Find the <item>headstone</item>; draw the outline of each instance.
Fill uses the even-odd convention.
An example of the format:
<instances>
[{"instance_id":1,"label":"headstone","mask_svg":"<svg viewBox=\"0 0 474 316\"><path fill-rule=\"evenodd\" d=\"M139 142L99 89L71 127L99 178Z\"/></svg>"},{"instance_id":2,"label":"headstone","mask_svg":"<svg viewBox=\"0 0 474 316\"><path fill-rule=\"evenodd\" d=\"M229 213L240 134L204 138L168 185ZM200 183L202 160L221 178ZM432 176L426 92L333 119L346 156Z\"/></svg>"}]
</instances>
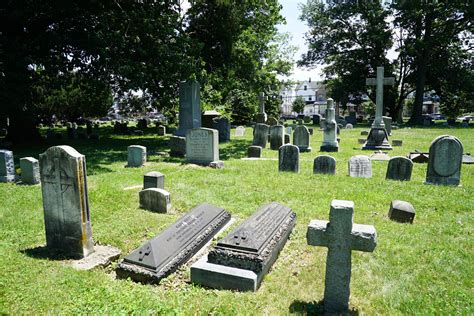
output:
<instances>
[{"instance_id":1,"label":"headstone","mask_svg":"<svg viewBox=\"0 0 474 316\"><path fill-rule=\"evenodd\" d=\"M215 161L219 161L219 152L218 131L213 129L203 128L198 128L189 130L186 135L186 162L191 163L208 166Z\"/></svg>"},{"instance_id":2,"label":"headstone","mask_svg":"<svg viewBox=\"0 0 474 316\"><path fill-rule=\"evenodd\" d=\"M388 216L391 220L404 223L406 222L409 223L413 223L413 221L415 216L415 212L414 207L410 203L403 201L397 200L393 200L391 203L389 211Z\"/></svg>"},{"instance_id":3,"label":"headstone","mask_svg":"<svg viewBox=\"0 0 474 316\"><path fill-rule=\"evenodd\" d=\"M413 163L410 159L403 157L394 157L389 160L386 175L386 179L391 180L410 181L413 168Z\"/></svg>"},{"instance_id":4,"label":"headstone","mask_svg":"<svg viewBox=\"0 0 474 316\"><path fill-rule=\"evenodd\" d=\"M39 164L38 160L32 157L25 157L20 159L21 178L21 182L24 184L29 184L33 185L38 184L40 183L40 179Z\"/></svg>"},{"instance_id":5,"label":"headstone","mask_svg":"<svg viewBox=\"0 0 474 316\"><path fill-rule=\"evenodd\" d=\"M134 130L133 134L134 132L134 135L140 136L143 136L144 134L143 130L136 129L138 130Z\"/></svg>"},{"instance_id":6,"label":"headstone","mask_svg":"<svg viewBox=\"0 0 474 316\"><path fill-rule=\"evenodd\" d=\"M128 162L127 167L142 167L146 162L147 153L146 151L146 147L138 145L132 145L128 147Z\"/></svg>"},{"instance_id":7,"label":"headstone","mask_svg":"<svg viewBox=\"0 0 474 316\"><path fill-rule=\"evenodd\" d=\"M179 90L179 127L176 132L176 136L185 136L188 130L201 127L200 93L200 84L196 81L184 81L180 83Z\"/></svg>"},{"instance_id":8,"label":"headstone","mask_svg":"<svg viewBox=\"0 0 474 316\"><path fill-rule=\"evenodd\" d=\"M300 125L304 124L303 123L303 120L300 118L297 119L297 124Z\"/></svg>"},{"instance_id":9,"label":"headstone","mask_svg":"<svg viewBox=\"0 0 474 316\"><path fill-rule=\"evenodd\" d=\"M425 153L417 151L413 152L410 152L407 157L415 163L427 163L429 159L429 153Z\"/></svg>"},{"instance_id":10,"label":"headstone","mask_svg":"<svg viewBox=\"0 0 474 316\"><path fill-rule=\"evenodd\" d=\"M364 144L366 141L366 139L358 139L358 144Z\"/></svg>"},{"instance_id":11,"label":"headstone","mask_svg":"<svg viewBox=\"0 0 474 316\"><path fill-rule=\"evenodd\" d=\"M157 132L158 136L165 136L166 134L166 127L161 125L160 124L157 128Z\"/></svg>"},{"instance_id":12,"label":"headstone","mask_svg":"<svg viewBox=\"0 0 474 316\"><path fill-rule=\"evenodd\" d=\"M235 137L243 137L245 134L245 127L241 126L238 126L235 131Z\"/></svg>"},{"instance_id":13,"label":"headstone","mask_svg":"<svg viewBox=\"0 0 474 316\"><path fill-rule=\"evenodd\" d=\"M68 138L69 140L73 140L78 138L77 128L77 124L76 123L72 123L68 122L67 125L67 132Z\"/></svg>"},{"instance_id":14,"label":"headstone","mask_svg":"<svg viewBox=\"0 0 474 316\"><path fill-rule=\"evenodd\" d=\"M308 128L309 134L312 135L313 135L314 131L314 129L312 128Z\"/></svg>"},{"instance_id":15,"label":"headstone","mask_svg":"<svg viewBox=\"0 0 474 316\"><path fill-rule=\"evenodd\" d=\"M259 287L263 278L276 260L279 253L284 246L295 224L296 214L289 208L278 203L274 202L263 206L255 213L216 244L207 257L203 257L191 267L191 282L213 288L247 291L256 291Z\"/></svg>"},{"instance_id":16,"label":"headstone","mask_svg":"<svg viewBox=\"0 0 474 316\"><path fill-rule=\"evenodd\" d=\"M351 177L357 177L368 178L372 177L372 168L371 161L368 156L361 155L357 155L350 158L348 163L349 175Z\"/></svg>"},{"instance_id":17,"label":"headstone","mask_svg":"<svg viewBox=\"0 0 474 316\"><path fill-rule=\"evenodd\" d=\"M137 129L142 130L142 131L146 129L148 126L148 121L144 118L137 120Z\"/></svg>"},{"instance_id":18,"label":"headstone","mask_svg":"<svg viewBox=\"0 0 474 316\"><path fill-rule=\"evenodd\" d=\"M267 125L272 126L278 125L278 121L277 119L273 117L269 117L266 122Z\"/></svg>"},{"instance_id":19,"label":"headstone","mask_svg":"<svg viewBox=\"0 0 474 316\"><path fill-rule=\"evenodd\" d=\"M184 157L186 153L186 139L185 137L175 136L171 136L169 141L170 151L170 156L175 157Z\"/></svg>"},{"instance_id":20,"label":"headstone","mask_svg":"<svg viewBox=\"0 0 474 316\"><path fill-rule=\"evenodd\" d=\"M39 158L41 179L47 247L61 252L71 257L78 258L86 257L94 251L89 208L87 185L86 164L85 157L69 146L53 146L44 152Z\"/></svg>"},{"instance_id":21,"label":"headstone","mask_svg":"<svg viewBox=\"0 0 474 316\"><path fill-rule=\"evenodd\" d=\"M357 119L356 112L353 111L349 113L349 116L345 116L344 119L348 124L355 125L357 124Z\"/></svg>"},{"instance_id":22,"label":"headstone","mask_svg":"<svg viewBox=\"0 0 474 316\"><path fill-rule=\"evenodd\" d=\"M299 173L299 149L296 145L287 144L279 147L279 172L294 172Z\"/></svg>"},{"instance_id":23,"label":"headstone","mask_svg":"<svg viewBox=\"0 0 474 316\"><path fill-rule=\"evenodd\" d=\"M220 117L221 115L222 114L214 110L206 110L202 115L202 127L210 128L214 128L214 125L213 120Z\"/></svg>"},{"instance_id":24,"label":"headstone","mask_svg":"<svg viewBox=\"0 0 474 316\"><path fill-rule=\"evenodd\" d=\"M14 160L12 151L6 150L0 150L0 182L13 182L15 179L15 175Z\"/></svg>"},{"instance_id":25,"label":"headstone","mask_svg":"<svg viewBox=\"0 0 474 316\"><path fill-rule=\"evenodd\" d=\"M291 142L291 138L290 134L285 134L284 137L284 143L286 144L290 144Z\"/></svg>"},{"instance_id":26,"label":"headstone","mask_svg":"<svg viewBox=\"0 0 474 316\"><path fill-rule=\"evenodd\" d=\"M402 146L403 144L403 140L392 140L392 146Z\"/></svg>"},{"instance_id":27,"label":"headstone","mask_svg":"<svg viewBox=\"0 0 474 316\"><path fill-rule=\"evenodd\" d=\"M361 136L365 136L369 134L369 132L367 131L361 131L360 135L361 133Z\"/></svg>"},{"instance_id":28,"label":"headstone","mask_svg":"<svg viewBox=\"0 0 474 316\"><path fill-rule=\"evenodd\" d=\"M312 116L312 120L314 125L318 125L320 124L321 116L319 114L315 114Z\"/></svg>"},{"instance_id":29,"label":"headstone","mask_svg":"<svg viewBox=\"0 0 474 316\"><path fill-rule=\"evenodd\" d=\"M303 120L305 124L310 124L312 121L311 117L307 116L305 116Z\"/></svg>"},{"instance_id":30,"label":"headstone","mask_svg":"<svg viewBox=\"0 0 474 316\"><path fill-rule=\"evenodd\" d=\"M463 154L462 163L465 164L474 164L474 159L468 152L467 154Z\"/></svg>"},{"instance_id":31,"label":"headstone","mask_svg":"<svg viewBox=\"0 0 474 316\"><path fill-rule=\"evenodd\" d=\"M348 129L353 129L353 125L351 123L347 123L349 124L346 124L345 128Z\"/></svg>"},{"instance_id":32,"label":"headstone","mask_svg":"<svg viewBox=\"0 0 474 316\"><path fill-rule=\"evenodd\" d=\"M293 130L294 129L290 126L289 126L285 128L285 133L291 135Z\"/></svg>"},{"instance_id":33,"label":"headstone","mask_svg":"<svg viewBox=\"0 0 474 316\"><path fill-rule=\"evenodd\" d=\"M322 156L319 156L314 159L313 170L313 174L329 174L334 175L336 172L336 161L333 157L325 155L320 155Z\"/></svg>"},{"instance_id":34,"label":"headstone","mask_svg":"<svg viewBox=\"0 0 474 316\"><path fill-rule=\"evenodd\" d=\"M140 208L160 213L167 213L171 207L170 196L169 192L165 191L164 189L156 188L147 188L140 191L139 194L139 200Z\"/></svg>"},{"instance_id":35,"label":"headstone","mask_svg":"<svg viewBox=\"0 0 474 316\"><path fill-rule=\"evenodd\" d=\"M201 204L190 211L169 227L157 236L143 244L131 253L120 263L116 272L119 278L125 278L129 277L136 281L146 283L158 283L185 263L203 247L208 242L212 239L214 235L228 223L231 217L229 213L222 208L207 204Z\"/></svg>"},{"instance_id":36,"label":"headstone","mask_svg":"<svg viewBox=\"0 0 474 316\"><path fill-rule=\"evenodd\" d=\"M260 124L265 124L267 121L267 115L265 112L265 101L269 99L268 98L262 91L259 95L259 112L256 116L256 120L255 120L257 124L262 123Z\"/></svg>"},{"instance_id":37,"label":"headstone","mask_svg":"<svg viewBox=\"0 0 474 316\"><path fill-rule=\"evenodd\" d=\"M392 118L387 116L382 116L383 121L388 135L391 136L392 124Z\"/></svg>"},{"instance_id":38,"label":"headstone","mask_svg":"<svg viewBox=\"0 0 474 316\"><path fill-rule=\"evenodd\" d=\"M261 158L262 151L262 147L258 146L249 146L248 149L248 153L247 157L252 158Z\"/></svg>"},{"instance_id":39,"label":"headstone","mask_svg":"<svg viewBox=\"0 0 474 316\"><path fill-rule=\"evenodd\" d=\"M229 119L225 117L221 117L213 120L213 129L217 130L218 132L218 137L219 143L226 142L230 141L231 127L231 125Z\"/></svg>"},{"instance_id":40,"label":"headstone","mask_svg":"<svg viewBox=\"0 0 474 316\"><path fill-rule=\"evenodd\" d=\"M453 136L447 135L443 135L436 138L431 144L429 152L429 158L425 184L448 185L452 185L456 186L460 184L460 176L463 153L463 146L459 139Z\"/></svg>"},{"instance_id":41,"label":"headstone","mask_svg":"<svg viewBox=\"0 0 474 316\"><path fill-rule=\"evenodd\" d=\"M257 123L254 128L253 133L253 141L252 145L256 146L260 146L263 150L265 148L267 143L269 132L269 126L265 124L263 124Z\"/></svg>"},{"instance_id":42,"label":"headstone","mask_svg":"<svg viewBox=\"0 0 474 316\"><path fill-rule=\"evenodd\" d=\"M326 116L326 120L322 121L324 136L322 146L320 147L320 151L327 152L337 152L339 145L337 141L337 125L335 119L335 115L334 102L332 98L328 98L327 103Z\"/></svg>"},{"instance_id":43,"label":"headstone","mask_svg":"<svg viewBox=\"0 0 474 316\"><path fill-rule=\"evenodd\" d=\"M282 125L272 125L274 126L270 126L270 149L273 150L278 150L284 143L284 126Z\"/></svg>"},{"instance_id":44,"label":"headstone","mask_svg":"<svg viewBox=\"0 0 474 316\"><path fill-rule=\"evenodd\" d=\"M353 250L366 252L373 252L377 244L376 231L374 226L357 224L353 224L354 208L353 201L333 200L331 203L331 208L329 218L329 222L320 220L312 220L309 224L306 237L308 245L328 247L325 279L324 302L324 311L327 313L344 313L348 312L350 292L351 266L351 253Z\"/></svg>"},{"instance_id":45,"label":"headstone","mask_svg":"<svg viewBox=\"0 0 474 316\"><path fill-rule=\"evenodd\" d=\"M293 145L295 145L298 147L300 152L309 152L312 150L310 146L310 135L309 131L307 127L303 125L300 125L295 128L295 130L293 134Z\"/></svg>"},{"instance_id":46,"label":"headstone","mask_svg":"<svg viewBox=\"0 0 474 316\"><path fill-rule=\"evenodd\" d=\"M154 188L164 189L164 177L163 173L151 171L153 172L149 172L144 175L144 180L143 189Z\"/></svg>"}]
</instances>

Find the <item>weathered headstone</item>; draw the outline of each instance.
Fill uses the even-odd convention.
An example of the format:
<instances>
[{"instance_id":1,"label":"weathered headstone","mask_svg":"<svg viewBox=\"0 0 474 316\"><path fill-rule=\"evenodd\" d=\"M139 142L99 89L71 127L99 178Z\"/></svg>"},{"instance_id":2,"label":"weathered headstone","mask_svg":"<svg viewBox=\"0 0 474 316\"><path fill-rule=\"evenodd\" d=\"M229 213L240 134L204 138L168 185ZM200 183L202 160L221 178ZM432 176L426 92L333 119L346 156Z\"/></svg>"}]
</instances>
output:
<instances>
[{"instance_id":1,"label":"weathered headstone","mask_svg":"<svg viewBox=\"0 0 474 316\"><path fill-rule=\"evenodd\" d=\"M349 175L351 177L357 177L368 178L372 177L372 166L370 158L366 156L362 155L357 155L350 158L348 163Z\"/></svg>"},{"instance_id":2,"label":"weathered headstone","mask_svg":"<svg viewBox=\"0 0 474 316\"><path fill-rule=\"evenodd\" d=\"M397 200L393 200L391 203L389 211L388 216L390 219L395 221L405 223L403 222L413 223L413 221L415 216L415 212L414 207L410 203L403 201Z\"/></svg>"},{"instance_id":3,"label":"weathered headstone","mask_svg":"<svg viewBox=\"0 0 474 316\"><path fill-rule=\"evenodd\" d=\"M34 185L40 183L40 179L39 164L38 160L32 157L25 157L20 159L21 178L21 182L24 184L29 184Z\"/></svg>"},{"instance_id":4,"label":"weathered headstone","mask_svg":"<svg viewBox=\"0 0 474 316\"><path fill-rule=\"evenodd\" d=\"M259 95L259 113L257 113L256 118L256 120L255 120L258 125L258 123L265 124L267 121L267 115L265 112L265 101L269 99L268 98L262 91Z\"/></svg>"},{"instance_id":5,"label":"weathered headstone","mask_svg":"<svg viewBox=\"0 0 474 316\"><path fill-rule=\"evenodd\" d=\"M312 117L312 121L314 125L319 125L320 123L321 117L322 116L318 114L314 114Z\"/></svg>"},{"instance_id":6,"label":"weathered headstone","mask_svg":"<svg viewBox=\"0 0 474 316\"><path fill-rule=\"evenodd\" d=\"M324 136L322 146L320 147L320 151L327 152L337 152L339 146L337 140L337 125L335 119L335 115L334 102L332 98L328 98L327 103L326 115L326 119L322 121Z\"/></svg>"},{"instance_id":7,"label":"weathered headstone","mask_svg":"<svg viewBox=\"0 0 474 316\"><path fill-rule=\"evenodd\" d=\"M201 204L190 211L169 227L157 236L143 244L127 256L124 259L119 265L117 271L117 276L121 278L131 277L133 280L146 283L158 283L185 263L205 245L220 230L228 223L231 217L229 213L222 208L207 204Z\"/></svg>"},{"instance_id":8,"label":"weathered headstone","mask_svg":"<svg viewBox=\"0 0 474 316\"><path fill-rule=\"evenodd\" d=\"M386 175L386 179L404 181L410 181L413 168L413 163L410 159L403 157L394 157L389 160Z\"/></svg>"},{"instance_id":9,"label":"weathered headstone","mask_svg":"<svg viewBox=\"0 0 474 316\"><path fill-rule=\"evenodd\" d=\"M260 146L263 150L265 148L268 140L269 130L269 126L265 124L263 124L257 123L254 128L253 133L253 141L252 145L256 146Z\"/></svg>"},{"instance_id":10,"label":"weathered headstone","mask_svg":"<svg viewBox=\"0 0 474 316\"><path fill-rule=\"evenodd\" d=\"M156 212L162 213L166 213L171 207L170 196L169 192L165 191L164 189L156 188L147 188L140 191L139 194L139 200L140 208Z\"/></svg>"},{"instance_id":11,"label":"weathered headstone","mask_svg":"<svg viewBox=\"0 0 474 316\"><path fill-rule=\"evenodd\" d=\"M213 121L213 129L217 130L218 132L218 137L219 143L226 142L230 141L231 127L231 125L229 119L225 117L221 117L219 118L215 118Z\"/></svg>"},{"instance_id":12,"label":"weathered headstone","mask_svg":"<svg viewBox=\"0 0 474 316\"><path fill-rule=\"evenodd\" d=\"M191 163L202 165L210 166L212 162L216 162L219 161L219 150L218 131L213 129L203 128L198 128L189 130L186 135L186 162Z\"/></svg>"},{"instance_id":13,"label":"weathered headstone","mask_svg":"<svg viewBox=\"0 0 474 316\"><path fill-rule=\"evenodd\" d=\"M313 173L316 174L329 174L334 175L336 172L336 161L333 157L325 155L320 155L322 156L319 156L314 159L313 168Z\"/></svg>"},{"instance_id":14,"label":"weathered headstone","mask_svg":"<svg viewBox=\"0 0 474 316\"><path fill-rule=\"evenodd\" d=\"M391 136L392 124L392 118L387 116L382 116L383 121L388 135Z\"/></svg>"},{"instance_id":15,"label":"weathered headstone","mask_svg":"<svg viewBox=\"0 0 474 316\"><path fill-rule=\"evenodd\" d=\"M128 147L128 162L127 167L142 167L146 162L147 154L146 147L138 145L132 145Z\"/></svg>"},{"instance_id":16,"label":"weathered headstone","mask_svg":"<svg viewBox=\"0 0 474 316\"><path fill-rule=\"evenodd\" d=\"M184 81L180 83L179 90L179 127L175 134L178 136L185 136L188 130L201 127L200 93L200 84L196 81Z\"/></svg>"},{"instance_id":17,"label":"weathered headstone","mask_svg":"<svg viewBox=\"0 0 474 316\"><path fill-rule=\"evenodd\" d=\"M13 182L15 179L15 175L14 160L12 151L6 150L0 150L0 182Z\"/></svg>"},{"instance_id":18,"label":"weathered headstone","mask_svg":"<svg viewBox=\"0 0 474 316\"><path fill-rule=\"evenodd\" d=\"M191 267L191 281L211 288L230 289L245 291L256 291L259 287L263 278L276 260L280 251L284 246L295 224L296 214L289 208L278 203L274 202L263 206L243 223L236 228L217 244L215 248L211 250L208 256L202 258Z\"/></svg>"},{"instance_id":19,"label":"weathered headstone","mask_svg":"<svg viewBox=\"0 0 474 316\"><path fill-rule=\"evenodd\" d=\"M293 127L289 126L285 128L285 133L291 135L293 130Z\"/></svg>"},{"instance_id":20,"label":"weathered headstone","mask_svg":"<svg viewBox=\"0 0 474 316\"><path fill-rule=\"evenodd\" d=\"M186 153L186 139L185 137L175 136L171 136L169 141L170 151L170 156L175 157L184 157Z\"/></svg>"},{"instance_id":21,"label":"weathered headstone","mask_svg":"<svg viewBox=\"0 0 474 316\"><path fill-rule=\"evenodd\" d=\"M403 144L403 140L392 140L392 146L402 146Z\"/></svg>"},{"instance_id":22,"label":"weathered headstone","mask_svg":"<svg viewBox=\"0 0 474 316\"><path fill-rule=\"evenodd\" d=\"M213 120L217 118L221 117L222 114L217 111L213 110L206 110L202 115L202 127L210 128L214 128L214 125Z\"/></svg>"},{"instance_id":23,"label":"weathered headstone","mask_svg":"<svg viewBox=\"0 0 474 316\"><path fill-rule=\"evenodd\" d=\"M85 157L69 146L53 146L40 155L40 168L47 246L51 249L57 250L69 256L79 258L85 257L94 252L88 199Z\"/></svg>"},{"instance_id":24,"label":"weathered headstone","mask_svg":"<svg viewBox=\"0 0 474 316\"><path fill-rule=\"evenodd\" d=\"M367 131L361 131L360 135L361 133L361 136L366 136L370 133Z\"/></svg>"},{"instance_id":25,"label":"weathered headstone","mask_svg":"<svg viewBox=\"0 0 474 316\"><path fill-rule=\"evenodd\" d=\"M262 147L258 146L249 146L248 148L248 152L247 157L250 158L261 158L262 152Z\"/></svg>"},{"instance_id":26,"label":"weathered headstone","mask_svg":"<svg viewBox=\"0 0 474 316\"><path fill-rule=\"evenodd\" d=\"M370 155L369 158L373 161L386 161L390 160L390 156L385 152L383 152L379 150Z\"/></svg>"},{"instance_id":27,"label":"weathered headstone","mask_svg":"<svg viewBox=\"0 0 474 316\"><path fill-rule=\"evenodd\" d=\"M153 171L149 172L144 175L143 189L151 188L155 188L164 189L164 176L162 173Z\"/></svg>"},{"instance_id":28,"label":"weathered headstone","mask_svg":"<svg viewBox=\"0 0 474 316\"><path fill-rule=\"evenodd\" d=\"M294 172L299 173L299 149L296 145L287 144L279 147L279 172Z\"/></svg>"},{"instance_id":29,"label":"weathered headstone","mask_svg":"<svg viewBox=\"0 0 474 316\"><path fill-rule=\"evenodd\" d=\"M272 125L274 126L270 126L270 149L273 150L278 150L284 143L284 126L282 125Z\"/></svg>"},{"instance_id":30,"label":"weathered headstone","mask_svg":"<svg viewBox=\"0 0 474 316\"><path fill-rule=\"evenodd\" d=\"M298 147L300 152L309 152L311 151L310 142L310 135L309 131L307 127L303 125L300 125L295 128L293 135L293 145L297 146Z\"/></svg>"},{"instance_id":31,"label":"weathered headstone","mask_svg":"<svg viewBox=\"0 0 474 316\"><path fill-rule=\"evenodd\" d=\"M426 176L426 184L447 185L452 185L456 186L460 184L460 177L463 152L463 146L459 139L453 136L447 135L442 135L435 139L430 146L428 166Z\"/></svg>"},{"instance_id":32,"label":"weathered headstone","mask_svg":"<svg viewBox=\"0 0 474 316\"><path fill-rule=\"evenodd\" d=\"M243 137L245 134L245 127L241 126L238 126L235 131L235 137Z\"/></svg>"},{"instance_id":33,"label":"weathered headstone","mask_svg":"<svg viewBox=\"0 0 474 316\"><path fill-rule=\"evenodd\" d=\"M366 252L373 252L377 244L376 231L374 226L357 224L353 224L354 208L354 204L352 201L332 200L329 218L329 222L320 220L312 220L309 224L306 237L308 245L328 247L325 280L324 303L324 311L328 313L344 313L348 311L350 292L351 266L351 253L353 250Z\"/></svg>"},{"instance_id":34,"label":"weathered headstone","mask_svg":"<svg viewBox=\"0 0 474 316\"><path fill-rule=\"evenodd\" d=\"M290 144L291 142L291 138L290 134L285 134L284 137L284 143L286 144Z\"/></svg>"},{"instance_id":35,"label":"weathered headstone","mask_svg":"<svg viewBox=\"0 0 474 316\"><path fill-rule=\"evenodd\" d=\"M347 123L345 127L347 129L353 129L353 125L351 123Z\"/></svg>"},{"instance_id":36,"label":"weathered headstone","mask_svg":"<svg viewBox=\"0 0 474 316\"><path fill-rule=\"evenodd\" d=\"M158 136L164 136L166 133L166 127L161 125L160 124L157 128L157 132Z\"/></svg>"}]
</instances>

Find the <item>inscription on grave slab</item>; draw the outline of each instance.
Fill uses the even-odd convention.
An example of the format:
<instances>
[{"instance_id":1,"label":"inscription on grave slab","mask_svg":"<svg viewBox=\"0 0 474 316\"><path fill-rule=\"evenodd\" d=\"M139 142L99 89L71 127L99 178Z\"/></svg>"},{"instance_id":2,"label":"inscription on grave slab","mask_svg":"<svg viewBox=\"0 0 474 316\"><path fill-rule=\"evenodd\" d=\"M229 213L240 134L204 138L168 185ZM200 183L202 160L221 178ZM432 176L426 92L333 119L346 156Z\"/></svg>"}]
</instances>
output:
<instances>
[{"instance_id":1,"label":"inscription on grave slab","mask_svg":"<svg viewBox=\"0 0 474 316\"><path fill-rule=\"evenodd\" d=\"M208 164L214 161L219 161L218 134L217 130L205 128L195 129L189 130L186 136L186 159L188 162L202 164Z\"/></svg>"}]
</instances>

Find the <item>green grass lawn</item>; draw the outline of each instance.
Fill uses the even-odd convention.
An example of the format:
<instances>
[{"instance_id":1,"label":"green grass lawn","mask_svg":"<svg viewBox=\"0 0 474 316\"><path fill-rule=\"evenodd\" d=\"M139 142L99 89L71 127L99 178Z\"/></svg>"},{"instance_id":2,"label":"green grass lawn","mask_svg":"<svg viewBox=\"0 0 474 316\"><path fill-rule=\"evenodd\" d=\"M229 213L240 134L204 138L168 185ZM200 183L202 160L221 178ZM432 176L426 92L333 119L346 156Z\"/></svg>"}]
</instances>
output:
<instances>
[{"instance_id":1,"label":"green grass lawn","mask_svg":"<svg viewBox=\"0 0 474 316\"><path fill-rule=\"evenodd\" d=\"M307 246L305 236L307 226L311 219L328 219L330 203L334 198L355 201L355 223L375 225L378 235L378 245L373 253L352 252L351 306L354 312L371 315L416 314L473 314L474 262L473 257L474 165L462 165L460 187L423 185L427 164L415 164L411 182L385 181L386 162L374 161L372 179L348 178L347 161L353 155L371 153L362 150L357 142L362 128L341 131L341 145L339 153L330 153L337 159L337 174L333 176L312 175L313 159L318 155L323 135L316 129L311 139L312 153L301 153L300 174L279 173L277 160L251 161L241 160L251 142L252 129L247 127L245 136L220 146L221 159L225 161L225 169L219 170L183 164L181 159L150 155L146 168L126 168L127 146L134 144L146 146L151 154L166 150L167 137L159 137L150 131L143 136L116 136L110 134L112 127L102 128L100 141L60 141L13 148L17 168L21 157L28 156L36 157L50 146L67 143L86 156L93 237L96 243L112 245L121 249L123 257L158 233L196 205L205 202L224 207L237 218L233 228L265 203L276 201L291 207L297 215L297 226L273 267L256 293L244 293L207 289L190 284L189 267L184 267L157 286L145 285L126 280L115 280L115 263L104 269L77 271L60 261L35 254L34 249L45 245L41 187L0 183L0 313L14 314L139 313L170 314L266 314L313 313L320 310L319 302L323 300L326 248ZM403 139L403 147L395 147L390 156L403 156L414 150L428 151L431 141L439 135L446 134L457 136L464 143L464 151L474 153L474 129L421 128L393 130L391 139ZM142 184L144 173L156 170L165 174L165 189L171 193L172 208L169 214L157 214L138 208L138 189L123 189ZM390 203L394 198L411 202L416 210L414 225L391 222L387 216ZM277 152L265 149L263 157L277 157Z\"/></svg>"}]
</instances>

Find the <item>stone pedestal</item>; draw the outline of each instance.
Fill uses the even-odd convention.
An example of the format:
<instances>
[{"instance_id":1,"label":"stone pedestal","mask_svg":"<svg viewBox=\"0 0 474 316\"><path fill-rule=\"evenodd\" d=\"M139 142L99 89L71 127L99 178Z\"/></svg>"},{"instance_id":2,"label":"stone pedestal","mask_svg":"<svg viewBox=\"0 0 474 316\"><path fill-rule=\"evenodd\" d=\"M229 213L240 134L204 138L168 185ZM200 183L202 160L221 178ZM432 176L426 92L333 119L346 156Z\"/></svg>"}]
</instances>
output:
<instances>
[{"instance_id":1,"label":"stone pedestal","mask_svg":"<svg viewBox=\"0 0 474 316\"><path fill-rule=\"evenodd\" d=\"M366 142L362 148L364 150L391 150L393 149L388 141L388 136L387 132L384 127L372 127L370 131Z\"/></svg>"},{"instance_id":2,"label":"stone pedestal","mask_svg":"<svg viewBox=\"0 0 474 316\"><path fill-rule=\"evenodd\" d=\"M322 145L320 148L320 151L327 152L337 152L339 146L337 140L337 124L335 120L335 111L332 97L327 100L328 107L326 110L326 119L322 121L322 126L324 134L324 137Z\"/></svg>"},{"instance_id":3,"label":"stone pedestal","mask_svg":"<svg viewBox=\"0 0 474 316\"><path fill-rule=\"evenodd\" d=\"M161 172L149 172L144 175L144 182L143 189L152 188L157 188L164 189L164 176Z\"/></svg>"}]
</instances>

